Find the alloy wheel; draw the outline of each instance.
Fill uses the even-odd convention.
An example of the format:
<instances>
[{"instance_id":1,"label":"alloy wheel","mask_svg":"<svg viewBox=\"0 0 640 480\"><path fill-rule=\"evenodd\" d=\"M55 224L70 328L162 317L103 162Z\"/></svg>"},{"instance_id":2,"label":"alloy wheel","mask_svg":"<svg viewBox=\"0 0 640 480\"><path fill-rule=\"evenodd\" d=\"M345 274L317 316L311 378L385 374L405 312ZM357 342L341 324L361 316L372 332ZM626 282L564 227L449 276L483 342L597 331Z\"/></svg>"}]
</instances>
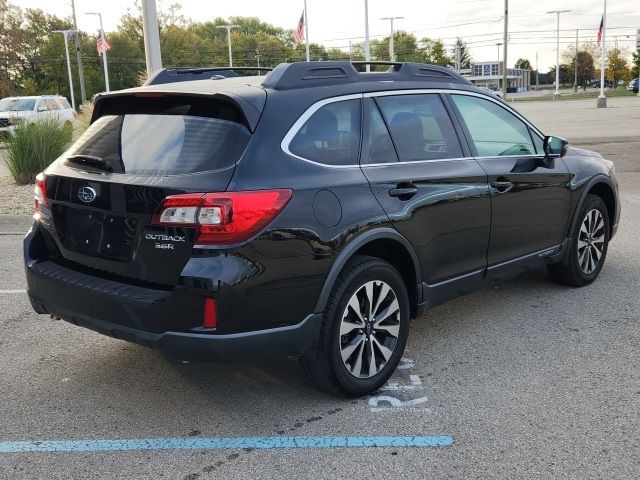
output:
<instances>
[{"instance_id":1,"label":"alloy wheel","mask_svg":"<svg viewBox=\"0 0 640 480\"><path fill-rule=\"evenodd\" d=\"M400 306L395 292L388 284L382 281L369 281L360 287L351 297L343 313L340 326L340 351L342 360L347 370L354 376L358 378L370 378L377 374L386 364L394 352L400 332Z\"/></svg>"},{"instance_id":2,"label":"alloy wheel","mask_svg":"<svg viewBox=\"0 0 640 480\"><path fill-rule=\"evenodd\" d=\"M605 245L605 224L602 213L597 209L591 209L585 216L581 225L578 236L577 247L578 263L582 272L588 275L595 271L599 264L604 253Z\"/></svg>"}]
</instances>

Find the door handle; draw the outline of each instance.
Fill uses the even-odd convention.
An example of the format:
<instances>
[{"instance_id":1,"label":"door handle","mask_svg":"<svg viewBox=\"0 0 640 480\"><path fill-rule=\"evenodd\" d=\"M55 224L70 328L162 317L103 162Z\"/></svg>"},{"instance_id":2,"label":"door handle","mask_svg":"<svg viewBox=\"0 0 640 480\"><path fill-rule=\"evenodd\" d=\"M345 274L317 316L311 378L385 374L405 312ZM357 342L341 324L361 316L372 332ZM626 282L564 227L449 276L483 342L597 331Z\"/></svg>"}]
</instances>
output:
<instances>
[{"instance_id":1,"label":"door handle","mask_svg":"<svg viewBox=\"0 0 640 480\"><path fill-rule=\"evenodd\" d=\"M415 185L411 184L399 184L397 187L389 190L389 195L392 197L397 197L403 200L409 199L418 193L418 189Z\"/></svg>"},{"instance_id":2,"label":"door handle","mask_svg":"<svg viewBox=\"0 0 640 480\"><path fill-rule=\"evenodd\" d=\"M490 186L494 189L499 193L505 193L510 191L513 187L514 186L512 182L499 180L490 183Z\"/></svg>"}]
</instances>

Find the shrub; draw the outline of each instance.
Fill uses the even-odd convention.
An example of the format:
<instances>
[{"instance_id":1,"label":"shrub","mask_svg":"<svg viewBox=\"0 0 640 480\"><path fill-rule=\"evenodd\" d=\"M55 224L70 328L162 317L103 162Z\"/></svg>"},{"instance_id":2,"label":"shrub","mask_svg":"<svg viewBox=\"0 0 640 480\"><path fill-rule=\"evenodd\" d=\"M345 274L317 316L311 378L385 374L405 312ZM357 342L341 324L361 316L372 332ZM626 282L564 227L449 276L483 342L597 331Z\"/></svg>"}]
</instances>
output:
<instances>
[{"instance_id":1,"label":"shrub","mask_svg":"<svg viewBox=\"0 0 640 480\"><path fill-rule=\"evenodd\" d=\"M6 149L6 162L9 172L17 184L22 185L33 183L35 176L42 171L65 151L71 141L71 130L68 126L54 120L47 119L31 123L21 122L17 124L13 133L2 140Z\"/></svg>"}]
</instances>

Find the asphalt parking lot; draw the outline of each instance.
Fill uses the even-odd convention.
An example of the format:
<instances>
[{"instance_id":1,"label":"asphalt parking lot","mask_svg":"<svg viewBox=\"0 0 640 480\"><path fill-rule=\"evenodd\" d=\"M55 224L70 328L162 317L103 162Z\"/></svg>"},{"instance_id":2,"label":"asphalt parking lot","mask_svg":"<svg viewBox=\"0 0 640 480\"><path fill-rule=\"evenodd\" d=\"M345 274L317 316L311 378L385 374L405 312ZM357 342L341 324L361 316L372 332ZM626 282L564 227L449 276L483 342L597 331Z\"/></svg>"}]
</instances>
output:
<instances>
[{"instance_id":1,"label":"asphalt parking lot","mask_svg":"<svg viewBox=\"0 0 640 480\"><path fill-rule=\"evenodd\" d=\"M606 111L594 109L595 101L524 102L514 105L546 132L568 137L573 144L596 150L615 162L620 182L623 211L618 235L611 244L605 266L596 283L578 290L552 284L542 270L440 306L413 323L405 359L389 385L375 395L353 401L325 396L309 385L295 360L284 359L258 364L202 365L168 361L153 351L34 314L27 300L21 262L21 235L29 220L6 216L0 218L0 478L169 478L188 479L227 478L467 478L637 478L640 467L640 119L640 98L613 102ZM17 452L24 441L37 442L51 450L64 447L67 452ZM371 447L376 439L396 446ZM303 438L298 445L288 437Z\"/></svg>"}]
</instances>

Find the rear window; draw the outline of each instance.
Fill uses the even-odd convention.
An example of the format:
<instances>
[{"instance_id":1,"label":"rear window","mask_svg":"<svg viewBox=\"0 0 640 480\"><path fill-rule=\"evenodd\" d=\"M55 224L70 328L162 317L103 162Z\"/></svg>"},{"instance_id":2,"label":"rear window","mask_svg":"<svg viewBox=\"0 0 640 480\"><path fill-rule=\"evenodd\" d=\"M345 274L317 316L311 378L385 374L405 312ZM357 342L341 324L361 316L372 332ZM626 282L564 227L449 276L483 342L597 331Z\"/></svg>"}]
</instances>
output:
<instances>
[{"instance_id":1,"label":"rear window","mask_svg":"<svg viewBox=\"0 0 640 480\"><path fill-rule=\"evenodd\" d=\"M67 155L87 155L109 161L115 173L154 176L185 174L221 169L235 164L243 154L251 135L238 112L229 112L236 107L226 103L222 106L208 100L194 100L180 104L174 101L165 103L168 108L164 110L160 107L164 102L156 98L154 108L146 109L133 98L130 106L134 113L116 113L117 109L111 106L105 110L109 113L97 119L79 139ZM152 99L143 99L145 104Z\"/></svg>"}]
</instances>

